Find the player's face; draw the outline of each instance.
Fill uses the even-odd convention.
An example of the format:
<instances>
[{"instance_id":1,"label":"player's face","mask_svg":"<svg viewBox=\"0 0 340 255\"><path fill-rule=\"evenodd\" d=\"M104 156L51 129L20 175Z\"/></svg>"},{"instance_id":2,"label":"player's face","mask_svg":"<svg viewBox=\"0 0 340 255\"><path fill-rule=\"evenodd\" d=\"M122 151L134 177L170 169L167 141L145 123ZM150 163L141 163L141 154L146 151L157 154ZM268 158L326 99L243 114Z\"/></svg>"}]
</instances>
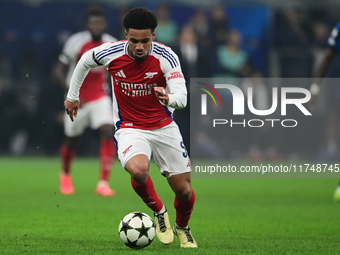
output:
<instances>
[{"instance_id":1,"label":"player's face","mask_svg":"<svg viewBox=\"0 0 340 255\"><path fill-rule=\"evenodd\" d=\"M90 31L94 41L100 41L102 35L106 29L107 25L105 17L99 16L91 16L88 18L87 27L89 31Z\"/></svg>"},{"instance_id":2,"label":"player's face","mask_svg":"<svg viewBox=\"0 0 340 255\"><path fill-rule=\"evenodd\" d=\"M129 55L133 58L138 62L140 62L144 61L148 54L149 54L151 45L155 37L155 31L152 32L151 29L140 30L136 29L131 29L131 28L127 31L125 31L125 35L128 41L129 47L128 51Z\"/></svg>"}]
</instances>

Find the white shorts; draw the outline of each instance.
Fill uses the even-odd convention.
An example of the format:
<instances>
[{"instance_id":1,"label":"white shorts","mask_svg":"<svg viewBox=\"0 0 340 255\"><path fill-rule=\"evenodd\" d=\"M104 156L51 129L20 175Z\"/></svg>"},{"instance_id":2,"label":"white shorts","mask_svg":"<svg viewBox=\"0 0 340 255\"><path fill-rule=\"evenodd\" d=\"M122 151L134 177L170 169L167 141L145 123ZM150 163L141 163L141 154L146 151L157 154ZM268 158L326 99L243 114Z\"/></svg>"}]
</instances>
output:
<instances>
[{"instance_id":1,"label":"white shorts","mask_svg":"<svg viewBox=\"0 0 340 255\"><path fill-rule=\"evenodd\" d=\"M64 127L65 135L69 137L73 137L81 135L88 126L95 130L104 125L107 124L113 125L113 121L112 106L111 100L109 96L105 96L107 97L102 97L97 100L88 103L83 105L78 111L77 117L75 118L73 123L65 111L64 118Z\"/></svg>"},{"instance_id":2,"label":"white shorts","mask_svg":"<svg viewBox=\"0 0 340 255\"><path fill-rule=\"evenodd\" d=\"M172 122L172 123L162 128L149 130L130 128L123 128L117 131L115 135L118 157L124 169L128 160L139 154L143 154L147 156L150 161L152 155L155 162L163 175L168 178L174 175L191 172L190 160L184 145L183 140L178 127L176 123Z\"/></svg>"}]
</instances>

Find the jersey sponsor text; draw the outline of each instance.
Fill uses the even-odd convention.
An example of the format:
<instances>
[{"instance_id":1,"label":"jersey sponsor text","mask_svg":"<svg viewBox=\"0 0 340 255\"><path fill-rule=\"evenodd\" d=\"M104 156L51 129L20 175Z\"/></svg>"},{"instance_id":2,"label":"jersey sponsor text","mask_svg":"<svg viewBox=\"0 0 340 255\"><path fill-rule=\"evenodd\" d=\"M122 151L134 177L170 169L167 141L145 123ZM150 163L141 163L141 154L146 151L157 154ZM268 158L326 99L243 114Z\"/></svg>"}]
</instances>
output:
<instances>
[{"instance_id":1,"label":"jersey sponsor text","mask_svg":"<svg viewBox=\"0 0 340 255\"><path fill-rule=\"evenodd\" d=\"M120 82L119 80L115 80L116 84L122 88L122 92L128 96L137 97L141 97L149 95L152 93L152 89L157 86L157 83L150 84L144 83L145 84L136 83Z\"/></svg>"},{"instance_id":2,"label":"jersey sponsor text","mask_svg":"<svg viewBox=\"0 0 340 255\"><path fill-rule=\"evenodd\" d=\"M168 78L168 80L179 78L184 78L181 72L172 72Z\"/></svg>"}]
</instances>

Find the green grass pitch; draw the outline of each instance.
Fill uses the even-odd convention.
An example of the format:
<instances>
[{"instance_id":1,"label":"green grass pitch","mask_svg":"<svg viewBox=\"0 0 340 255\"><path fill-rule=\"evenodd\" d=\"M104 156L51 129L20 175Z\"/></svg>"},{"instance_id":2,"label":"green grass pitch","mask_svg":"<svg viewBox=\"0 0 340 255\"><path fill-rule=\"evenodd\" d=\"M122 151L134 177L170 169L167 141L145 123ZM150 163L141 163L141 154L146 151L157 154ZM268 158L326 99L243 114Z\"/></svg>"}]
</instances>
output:
<instances>
[{"instance_id":1,"label":"green grass pitch","mask_svg":"<svg viewBox=\"0 0 340 255\"><path fill-rule=\"evenodd\" d=\"M118 224L122 217L128 213L137 210L152 215L151 211L146 207L132 189L128 175L122 168L117 159L110 183L117 190L117 195L112 198L96 197L94 192L98 177L98 159L76 158L72 168L76 193L71 196L63 196L58 191L59 158L0 158L0 254L156 254L194 254L199 255L204 254L340 254L340 225L338 221L340 213L340 204L335 204L332 199L333 192L337 184L338 179L193 179L192 183L196 193L195 209L190 224L194 237L198 243L199 249L180 249L178 238L172 245L163 246L156 237L150 246L141 250L131 250L121 242L117 233ZM160 175L154 163L150 171L158 194L168 209L172 223L175 219L175 211L173 207L173 194L168 185L165 178Z\"/></svg>"}]
</instances>

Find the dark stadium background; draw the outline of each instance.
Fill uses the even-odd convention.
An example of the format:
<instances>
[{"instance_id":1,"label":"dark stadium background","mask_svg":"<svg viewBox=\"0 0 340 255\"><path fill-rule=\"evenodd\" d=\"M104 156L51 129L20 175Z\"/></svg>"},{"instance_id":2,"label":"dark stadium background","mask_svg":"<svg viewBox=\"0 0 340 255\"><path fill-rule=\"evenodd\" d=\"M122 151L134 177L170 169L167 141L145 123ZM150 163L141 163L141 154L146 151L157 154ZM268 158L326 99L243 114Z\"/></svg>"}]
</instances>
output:
<instances>
[{"instance_id":1,"label":"dark stadium background","mask_svg":"<svg viewBox=\"0 0 340 255\"><path fill-rule=\"evenodd\" d=\"M1 0L0 5L0 155L6 156L37 155L58 155L63 132L61 117L64 97L63 93L51 78L51 71L64 42L69 35L84 28L85 13L91 1L9 1ZM327 37L331 29L338 21L340 5L331 0L320 3L316 1L276 1L272 0L252 1L186 1L163 1L169 6L171 13L170 18L176 22L179 28L190 21L197 10L203 11L210 21L210 11L214 4L221 4L227 14L227 29L237 29L243 37L242 49L248 53L251 60L251 65L265 77L312 77L314 66L324 48ZM315 131L313 136L303 135L298 144L291 144L280 151L281 158L300 157L330 159L339 159L339 150L329 153L327 149L327 139L326 120L335 118L339 114L328 109L334 109L338 95L336 88L327 88L320 103L315 122L308 126L309 134ZM128 8L142 5L153 10L161 1L95 1L103 6L108 16L109 26L108 32L122 40L119 14ZM96 133L88 130L79 149L79 155L97 155ZM297 19L295 26L301 30L295 33L286 18L291 10L295 12ZM243 142L240 149L243 157L249 157L249 143ZM320 35L315 32L315 26L318 22L324 25L325 33ZM338 76L337 62L329 75ZM311 139L315 139L312 148L302 144ZM304 132L297 129L291 135L301 136ZM210 47L211 57L217 47ZM297 146L298 150L291 154L290 149ZM217 62L211 61L213 66Z\"/></svg>"}]
</instances>

